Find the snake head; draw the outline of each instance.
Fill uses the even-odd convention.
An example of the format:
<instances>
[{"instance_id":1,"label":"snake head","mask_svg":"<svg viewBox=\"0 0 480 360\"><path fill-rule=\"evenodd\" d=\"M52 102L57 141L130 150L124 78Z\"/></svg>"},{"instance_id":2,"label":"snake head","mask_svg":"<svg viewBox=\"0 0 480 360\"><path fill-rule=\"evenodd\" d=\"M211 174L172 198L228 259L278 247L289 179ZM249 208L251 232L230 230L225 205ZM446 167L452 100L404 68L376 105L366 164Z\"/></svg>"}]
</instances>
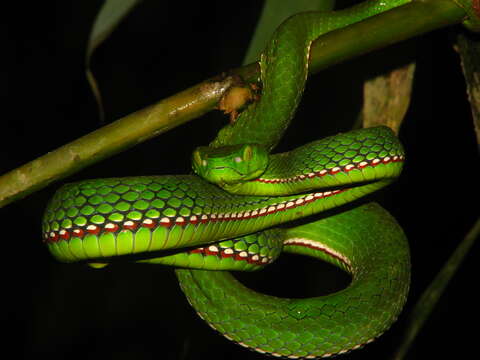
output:
<instances>
[{"instance_id":1,"label":"snake head","mask_svg":"<svg viewBox=\"0 0 480 360\"><path fill-rule=\"evenodd\" d=\"M199 147L193 152L192 167L195 173L206 180L222 187L237 184L241 182L254 179L263 174L268 164L268 152L262 146L255 144L244 144L240 145L235 145L216 148L208 147Z\"/></svg>"}]
</instances>

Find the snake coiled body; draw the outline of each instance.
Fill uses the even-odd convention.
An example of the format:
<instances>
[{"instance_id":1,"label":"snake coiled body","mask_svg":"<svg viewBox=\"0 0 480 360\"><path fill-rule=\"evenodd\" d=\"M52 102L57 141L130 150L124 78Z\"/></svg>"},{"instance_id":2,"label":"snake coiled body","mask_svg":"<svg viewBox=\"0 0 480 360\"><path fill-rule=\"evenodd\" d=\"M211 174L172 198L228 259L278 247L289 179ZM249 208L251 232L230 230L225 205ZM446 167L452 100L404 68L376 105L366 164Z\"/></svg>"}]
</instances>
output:
<instances>
[{"instance_id":1,"label":"snake coiled body","mask_svg":"<svg viewBox=\"0 0 480 360\"><path fill-rule=\"evenodd\" d=\"M400 174L404 159L403 148L391 130L385 127L358 130L326 138L303 146L287 153L268 156L265 168L256 165L256 149L269 153L279 140L293 116L301 96L308 70L308 56L310 43L321 34L357 21L406 2L399 0L370 1L350 9L332 13L309 13L295 16L279 27L261 58L262 98L242 112L236 122L225 127L208 149L194 154L194 170L206 179L195 175L153 176L89 180L66 185L58 191L48 205L43 220L43 240L57 260L68 262L83 261L98 265L121 259L176 266L176 273L183 291L198 314L225 337L257 352L292 358L316 358L342 354L371 342L391 326L405 303L409 285L410 267L408 244L402 230L388 212L372 202L322 219L313 217L326 210L340 207L388 185ZM349 287L337 293L318 298L292 299L279 298L257 293L240 284L228 272L215 270L258 270L273 262L284 251L315 257L330 262L352 275L352 281ZM279 228L274 226L308 217L308 223L290 228ZM244 168L257 177L244 177Z\"/></svg>"},{"instance_id":2,"label":"snake coiled body","mask_svg":"<svg viewBox=\"0 0 480 360\"><path fill-rule=\"evenodd\" d=\"M239 195L230 193L196 176L154 176L89 180L65 185L56 194L47 207L43 223L43 237L52 254L61 261L85 261L93 263L107 263L115 258L136 255L135 260L193 269L226 270L256 270L272 262L284 251L318 257L336 265L352 274L353 282L349 289L326 298L297 300L272 298L246 289L225 272L177 270L182 288L200 315L225 336L258 351L291 356L323 356L358 347L370 341L388 328L398 314L406 297L409 273L408 247L402 231L390 216L378 206L370 205L329 218L291 229L271 229L276 225L315 214L342 205L386 186L400 173L404 158L402 147L388 128L380 127L341 134L301 147L293 156L310 152L318 155L304 158L303 171L294 177L287 169L293 165L276 163L289 157L280 155L263 177L251 182L251 186L261 182L269 188L288 185L289 191L296 184L302 189L301 193L281 196ZM363 319L360 323L345 321L356 316ZM249 328L253 335L262 332L263 336L244 336ZM307 191L316 185L327 190ZM336 332L341 325L352 330ZM285 173L285 178L279 178L278 167ZM275 330L276 338L274 342L268 334ZM289 339L294 333L296 340L291 344ZM382 319L372 316L376 311ZM360 333L357 328L370 329Z\"/></svg>"}]
</instances>

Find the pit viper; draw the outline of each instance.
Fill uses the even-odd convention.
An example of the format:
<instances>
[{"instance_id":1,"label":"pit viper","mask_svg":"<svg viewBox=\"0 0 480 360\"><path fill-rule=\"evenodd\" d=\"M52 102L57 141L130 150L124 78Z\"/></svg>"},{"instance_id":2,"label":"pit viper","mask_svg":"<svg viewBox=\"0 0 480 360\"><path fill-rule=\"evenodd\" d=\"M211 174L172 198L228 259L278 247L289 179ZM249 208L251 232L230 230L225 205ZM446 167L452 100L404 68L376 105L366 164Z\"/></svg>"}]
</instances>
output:
<instances>
[{"instance_id":1,"label":"pit viper","mask_svg":"<svg viewBox=\"0 0 480 360\"><path fill-rule=\"evenodd\" d=\"M391 130L385 127L361 129L324 138L286 153L269 155L292 119L303 91L308 69L308 55L311 42L322 34L407 2L393 1L369 1L345 10L325 13L314 12L298 14L290 18L278 28L260 58L262 97L243 111L235 122L226 126L208 147L200 148L193 153L193 168L198 175L180 175L95 179L65 185L59 189L47 206L42 224L43 240L54 257L63 262L85 261L99 267L119 257L136 261L174 266L182 289L198 314L225 337L249 349L279 357L311 359L341 354L364 346L386 331L398 316L406 300L410 276L409 250L404 233L391 215L374 202L331 214L319 220L313 216L323 211L340 207L389 184L400 174L405 156L403 148ZM334 264L351 275L351 284L345 289L330 295L314 298L280 298L254 292L237 281L227 270L258 270L273 262L283 251L315 257ZM302 218L311 221L289 228L276 226Z\"/></svg>"}]
</instances>

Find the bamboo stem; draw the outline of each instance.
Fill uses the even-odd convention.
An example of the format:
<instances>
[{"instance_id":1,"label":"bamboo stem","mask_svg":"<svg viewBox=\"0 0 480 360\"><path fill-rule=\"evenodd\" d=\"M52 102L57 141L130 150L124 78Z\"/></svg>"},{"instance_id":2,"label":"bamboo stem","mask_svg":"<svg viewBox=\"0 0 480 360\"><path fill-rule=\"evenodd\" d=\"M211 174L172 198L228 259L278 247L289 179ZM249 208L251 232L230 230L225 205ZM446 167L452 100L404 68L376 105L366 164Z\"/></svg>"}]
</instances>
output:
<instances>
[{"instance_id":1,"label":"bamboo stem","mask_svg":"<svg viewBox=\"0 0 480 360\"><path fill-rule=\"evenodd\" d=\"M0 207L10 203L101 160L165 132L175 127L200 116L213 109L221 97L233 82L232 77L219 77L199 84L122 118L34 160L5 174L0 177ZM310 68L312 73L317 72L331 65L402 40L445 26L463 21L466 14L453 0L423 0L410 3L352 25L327 34L317 39L312 46L310 58ZM231 71L230 75L238 75L248 82L258 81L259 71L257 63Z\"/></svg>"}]
</instances>

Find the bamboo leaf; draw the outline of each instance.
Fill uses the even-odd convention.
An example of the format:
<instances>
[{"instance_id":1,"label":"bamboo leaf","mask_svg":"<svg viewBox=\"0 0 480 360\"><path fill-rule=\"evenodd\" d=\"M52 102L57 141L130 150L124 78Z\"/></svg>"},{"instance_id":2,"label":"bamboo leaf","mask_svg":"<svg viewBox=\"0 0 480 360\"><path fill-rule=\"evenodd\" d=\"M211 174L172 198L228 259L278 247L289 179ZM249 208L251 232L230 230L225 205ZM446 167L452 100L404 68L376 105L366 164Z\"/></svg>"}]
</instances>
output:
<instances>
[{"instance_id":1,"label":"bamboo leaf","mask_svg":"<svg viewBox=\"0 0 480 360\"><path fill-rule=\"evenodd\" d=\"M416 304L409 318L409 322L403 339L401 344L393 358L395 360L400 360L404 359L411 345L427 320L430 314L434 309L444 291L471 248L480 235L480 217L465 237L461 242L424 292Z\"/></svg>"},{"instance_id":2,"label":"bamboo leaf","mask_svg":"<svg viewBox=\"0 0 480 360\"><path fill-rule=\"evenodd\" d=\"M467 88L468 98L470 102L477 142L480 146L480 41L478 37L474 37L464 33L464 34L459 35L456 48L460 55L462 67L466 82Z\"/></svg>"},{"instance_id":3,"label":"bamboo leaf","mask_svg":"<svg viewBox=\"0 0 480 360\"><path fill-rule=\"evenodd\" d=\"M90 63L91 57L95 49L108 38L118 25L132 10L141 0L105 0L95 20L92 28L87 46L86 55L85 68L87 79L97 102L100 120L103 124L105 118L102 97L96 80L90 68Z\"/></svg>"},{"instance_id":4,"label":"bamboo leaf","mask_svg":"<svg viewBox=\"0 0 480 360\"><path fill-rule=\"evenodd\" d=\"M264 6L254 34L250 42L249 48L244 59L243 64L249 64L257 61L260 55L274 31L285 19L294 14L299 12L316 10L327 11L333 8L335 0L303 0L289 1L265 0Z\"/></svg>"}]
</instances>

